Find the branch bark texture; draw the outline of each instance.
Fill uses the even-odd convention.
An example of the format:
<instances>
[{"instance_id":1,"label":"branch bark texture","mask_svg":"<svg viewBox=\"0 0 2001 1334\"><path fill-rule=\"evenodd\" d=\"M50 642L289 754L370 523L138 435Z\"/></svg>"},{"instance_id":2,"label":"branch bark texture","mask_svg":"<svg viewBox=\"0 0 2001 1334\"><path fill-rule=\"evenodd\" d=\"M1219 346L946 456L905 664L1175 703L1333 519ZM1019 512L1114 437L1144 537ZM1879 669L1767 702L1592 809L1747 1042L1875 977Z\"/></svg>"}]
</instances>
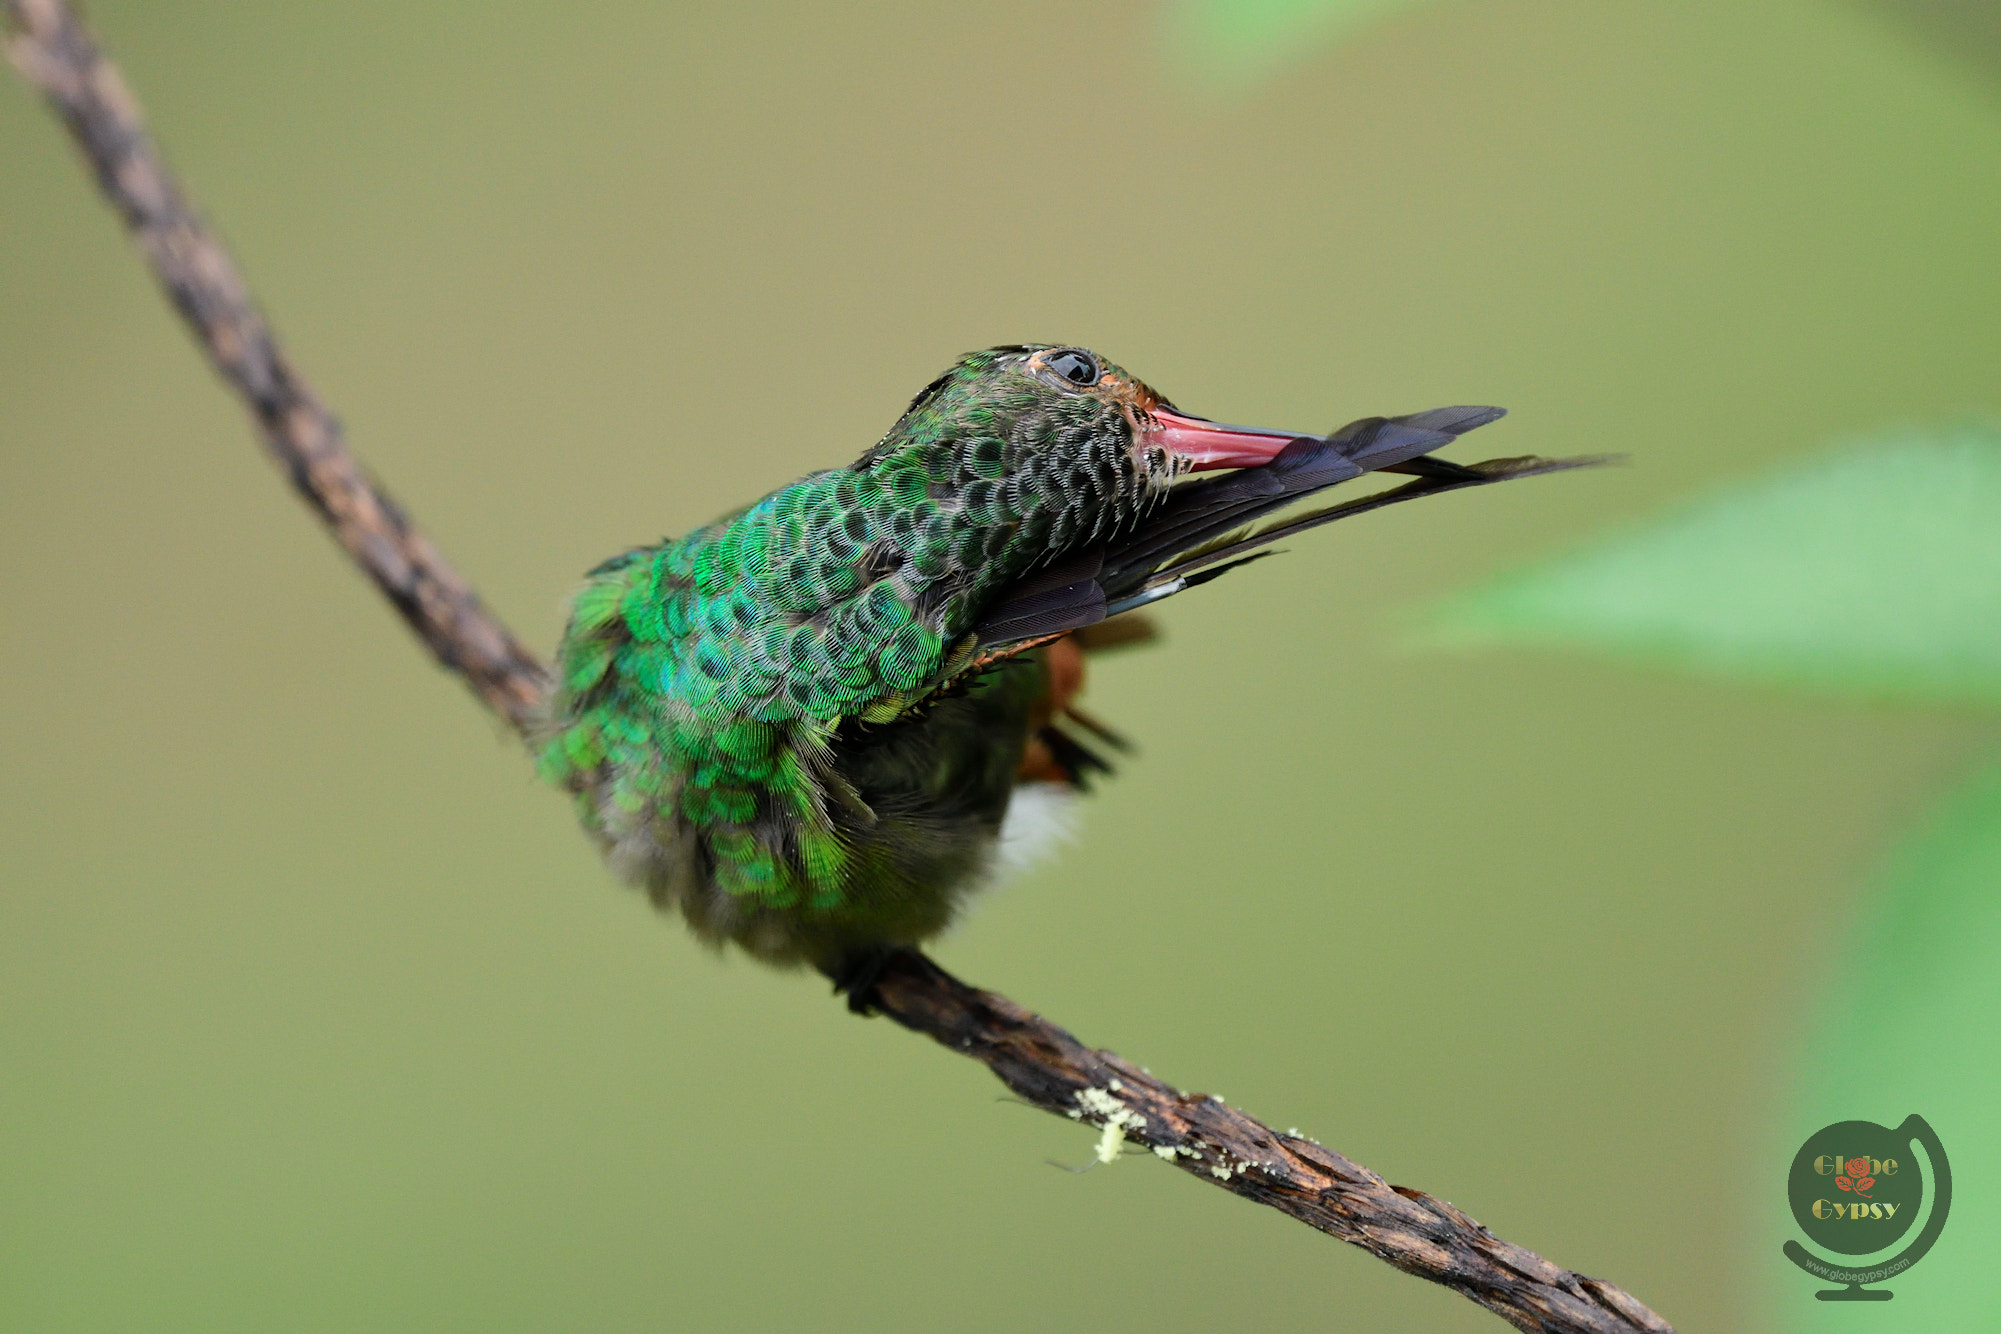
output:
<instances>
[{"instance_id":1,"label":"branch bark texture","mask_svg":"<svg viewBox=\"0 0 2001 1334\"><path fill-rule=\"evenodd\" d=\"M340 424L285 356L231 258L168 171L119 72L63 0L4 0L9 24L8 55L62 119L168 295L223 379L242 399L262 440L296 490L446 668L462 677L487 706L524 734L550 684L546 668L493 615L347 450ZM1450 1204L1383 1178L1309 1139L1278 1132L1215 1099L1179 1091L1110 1052L1089 1048L1061 1028L996 994L964 984L918 954L895 957L876 985L877 1007L895 1021L987 1066L1014 1092L1040 1108L1101 1128L1105 1151L1136 1144L1193 1176L1275 1209L1417 1276L1445 1285L1525 1330L1561 1334L1673 1333L1666 1322L1617 1286L1568 1271L1489 1232Z\"/></svg>"},{"instance_id":2,"label":"branch bark texture","mask_svg":"<svg viewBox=\"0 0 2001 1334\"><path fill-rule=\"evenodd\" d=\"M124 80L68 6L57 0L7 0L12 30L8 54L18 69L44 93L95 171L104 194L124 219L167 295L203 346L213 366L248 408L265 445L297 491L445 667L461 676L488 706L520 730L547 687L544 667L482 604L473 591L348 451L340 424L284 354L225 247L195 211L160 157Z\"/></svg>"}]
</instances>

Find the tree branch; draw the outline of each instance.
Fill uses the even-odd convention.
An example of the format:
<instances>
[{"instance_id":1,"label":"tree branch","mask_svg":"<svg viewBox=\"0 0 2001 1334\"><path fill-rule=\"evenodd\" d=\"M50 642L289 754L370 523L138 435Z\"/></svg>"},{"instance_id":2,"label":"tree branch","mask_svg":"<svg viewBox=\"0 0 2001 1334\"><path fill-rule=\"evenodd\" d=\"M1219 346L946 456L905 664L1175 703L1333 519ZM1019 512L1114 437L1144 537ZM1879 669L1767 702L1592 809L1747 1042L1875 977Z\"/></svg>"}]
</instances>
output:
<instances>
[{"instance_id":1,"label":"tree branch","mask_svg":"<svg viewBox=\"0 0 2001 1334\"><path fill-rule=\"evenodd\" d=\"M1004 997L966 985L920 954L895 955L876 985L877 1007L894 1020L988 1066L1011 1090L1038 1107L1098 1126L1115 1125L1123 1140L1143 1145L1184 1171L1366 1250L1402 1271L1445 1285L1527 1331L1572 1334L1672 1333L1672 1326L1620 1288L1561 1268L1524 1248L1502 1240L1449 1203L1412 1188L1391 1185L1373 1172L1307 1138L1279 1132L1209 1096L1181 1092L1111 1052L1086 1047L1071 1034Z\"/></svg>"},{"instance_id":2,"label":"tree branch","mask_svg":"<svg viewBox=\"0 0 2001 1334\"><path fill-rule=\"evenodd\" d=\"M13 32L8 54L18 69L41 89L95 170L105 195L120 212L168 296L204 347L213 366L249 409L265 446L299 492L445 667L461 675L484 702L520 730L546 689L546 672L535 656L485 610L472 590L347 451L340 424L289 361L259 311L227 250L195 212L162 161L117 67L104 56L69 7L58 0L7 0Z\"/></svg>"},{"instance_id":3,"label":"tree branch","mask_svg":"<svg viewBox=\"0 0 2001 1334\"><path fill-rule=\"evenodd\" d=\"M549 685L547 670L496 618L347 451L340 426L281 350L225 248L198 216L160 158L121 76L63 0L5 0L10 23L9 56L63 119L170 298L227 384L244 400L264 443L298 492L446 668L460 675L487 706L524 733ZM1064 1030L995 994L967 986L918 954L892 960L875 989L879 1009L901 1024L987 1065L1007 1086L1037 1107L1106 1129L1103 1152L1134 1142L1189 1173L1356 1245L1406 1272L1444 1284L1525 1330L1565 1334L1624 1334L1636 1330L1673 1334L1668 1324L1616 1286L1572 1273L1495 1236L1454 1207L1420 1191L1399 1187L1311 1140L1278 1132L1212 1098L1179 1092L1111 1053L1086 1047Z\"/></svg>"}]
</instances>

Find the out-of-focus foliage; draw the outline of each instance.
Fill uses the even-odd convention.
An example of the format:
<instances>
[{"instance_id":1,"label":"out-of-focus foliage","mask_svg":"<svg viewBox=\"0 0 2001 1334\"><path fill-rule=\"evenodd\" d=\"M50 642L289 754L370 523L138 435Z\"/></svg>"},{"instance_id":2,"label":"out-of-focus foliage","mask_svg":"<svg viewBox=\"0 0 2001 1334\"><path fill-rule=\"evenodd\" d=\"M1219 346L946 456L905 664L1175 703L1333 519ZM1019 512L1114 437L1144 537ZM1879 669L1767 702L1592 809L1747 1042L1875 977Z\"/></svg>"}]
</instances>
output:
<instances>
[{"instance_id":1,"label":"out-of-focus foliage","mask_svg":"<svg viewBox=\"0 0 2001 1334\"><path fill-rule=\"evenodd\" d=\"M2001 432L1970 426L1933 433L1907 432L1852 445L1702 500L1634 532L1500 579L1446 607L1446 632L1464 637L1591 644L1680 662L1708 671L1886 697L2001 702Z\"/></svg>"},{"instance_id":2,"label":"out-of-focus foliage","mask_svg":"<svg viewBox=\"0 0 2001 1334\"><path fill-rule=\"evenodd\" d=\"M1498 580L1446 606L1441 620L1451 636L1591 644L1751 679L1916 701L2001 702L2001 431L1968 426L1866 439L1703 499L1637 530ZM1951 1331L1992 1328L1991 1256L2001 1244L2001 1224L1989 1198L2001 1157L2001 1068L1992 1058L1993 1017L2001 1011L2001 774L1997 767L1949 801L1925 829L1906 844L1836 939L1806 928L1801 936L1825 942L1810 975L1829 999L1807 1042L1786 1116L1769 1154L1779 1163L1809 1134L1836 1121L1863 1119L1894 1126L1915 1111L1935 1127L1954 1166L1955 1204L1940 1242L1909 1277L1891 1282L1895 1305L1871 1309L1872 1328ZM1780 1322L1803 1331L1829 1328L1832 1308L1806 1299L1816 1284L1769 1253L1759 1266ZM1792 1231L1775 1192L1771 1252ZM1835 1257L1857 1267L1890 1259L1911 1241L1909 1234L1881 1257ZM1936 1207L1935 1178L1928 1177L1927 1208Z\"/></svg>"},{"instance_id":3,"label":"out-of-focus foliage","mask_svg":"<svg viewBox=\"0 0 2001 1334\"><path fill-rule=\"evenodd\" d=\"M1298 57L1311 54L1335 38L1380 15L1411 6L1415 0L1182 0L1169 8L1170 38L1177 55L1219 84L1247 83Z\"/></svg>"},{"instance_id":4,"label":"out-of-focus foliage","mask_svg":"<svg viewBox=\"0 0 2001 1334\"><path fill-rule=\"evenodd\" d=\"M1894 857L1868 906L1820 975L1831 984L1831 1004L1808 1050L1786 1134L1772 1156L1779 1162L1813 1131L1837 1121L1861 1118L1893 1126L1915 1111L1937 1130L1954 1173L1954 1204L1939 1242L1906 1279L1883 1284L1897 1294L1891 1305L1870 1311L1874 1331L1964 1331L1993 1329L1992 1257L2001 1249L2001 1214L1992 1206L1996 1181L2001 1179L2001 1064L1994 1059L1993 1017L2001 1013L2001 934L2001 768L1997 766L1960 793ZM1809 1277L1777 1265L1775 1303L1800 1331L1829 1328L1828 1309L1805 1299ZM1865 1267L1870 1258L1840 1257L1839 1263ZM1936 1197L1927 1174L1927 1209ZM1910 1242L1908 1233L1890 1255Z\"/></svg>"},{"instance_id":5,"label":"out-of-focus foliage","mask_svg":"<svg viewBox=\"0 0 2001 1334\"><path fill-rule=\"evenodd\" d=\"M1895 16L1941 52L1973 68L2001 85L2001 6L1990 0L1874 0L1874 7Z\"/></svg>"}]
</instances>

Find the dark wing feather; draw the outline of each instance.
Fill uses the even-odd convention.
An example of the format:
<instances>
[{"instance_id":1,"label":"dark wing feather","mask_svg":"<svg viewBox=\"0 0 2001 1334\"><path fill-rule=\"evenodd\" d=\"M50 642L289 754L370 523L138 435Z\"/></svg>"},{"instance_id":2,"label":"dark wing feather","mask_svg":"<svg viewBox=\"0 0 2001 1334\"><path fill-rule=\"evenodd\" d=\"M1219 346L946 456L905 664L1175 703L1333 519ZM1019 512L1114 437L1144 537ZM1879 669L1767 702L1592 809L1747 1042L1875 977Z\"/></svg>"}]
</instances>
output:
<instances>
[{"instance_id":1,"label":"dark wing feather","mask_svg":"<svg viewBox=\"0 0 2001 1334\"><path fill-rule=\"evenodd\" d=\"M1144 575L1179 552L1190 550L1317 492L1383 468L1398 465L1451 443L1458 433L1415 424L1405 419L1370 418L1349 424L1323 439L1301 438L1290 443L1270 464L1176 486L1165 500L1135 531L1106 555L1104 576L1109 596L1119 597L1136 575ZM1498 409L1482 409L1488 421L1499 415Z\"/></svg>"},{"instance_id":2,"label":"dark wing feather","mask_svg":"<svg viewBox=\"0 0 2001 1334\"><path fill-rule=\"evenodd\" d=\"M1504 415L1501 408L1460 406L1393 418L1365 418L1321 438L1294 439L1270 464L1179 484L1132 530L1093 550L1040 569L1000 594L976 628L984 657L1004 655L1010 648L1082 627L1204 582L1270 552L1268 544L1316 526L1421 496L1603 462L1597 458L1551 460L1530 457L1461 465L1431 457L1431 452ZM1253 526L1272 513L1374 470L1411 475L1417 480L1348 502L1321 507L1268 527Z\"/></svg>"},{"instance_id":3,"label":"dark wing feather","mask_svg":"<svg viewBox=\"0 0 2001 1334\"><path fill-rule=\"evenodd\" d=\"M1158 567L1144 577L1120 589L1117 597L1108 600L1108 614L1115 615L1205 582L1230 569L1274 552L1260 548L1315 527L1389 505L1464 488L1612 462L1610 455L1552 459L1528 456L1486 461L1419 478L1392 489L1317 509L1282 523L1248 532L1238 539L1191 552Z\"/></svg>"},{"instance_id":4,"label":"dark wing feather","mask_svg":"<svg viewBox=\"0 0 2001 1334\"><path fill-rule=\"evenodd\" d=\"M986 610L975 630L983 646L1031 640L1093 624L1106 617L1106 593L1101 577L1104 549L1098 547L1063 559L1035 571L1006 588Z\"/></svg>"}]
</instances>

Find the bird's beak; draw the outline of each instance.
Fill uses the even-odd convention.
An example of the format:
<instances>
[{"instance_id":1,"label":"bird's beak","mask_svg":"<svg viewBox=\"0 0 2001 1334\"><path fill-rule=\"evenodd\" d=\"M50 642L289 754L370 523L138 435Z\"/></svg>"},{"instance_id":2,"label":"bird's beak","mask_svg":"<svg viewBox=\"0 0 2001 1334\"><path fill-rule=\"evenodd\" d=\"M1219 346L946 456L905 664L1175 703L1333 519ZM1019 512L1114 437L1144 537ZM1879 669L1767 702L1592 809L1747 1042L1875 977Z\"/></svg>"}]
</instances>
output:
<instances>
[{"instance_id":1,"label":"bird's beak","mask_svg":"<svg viewBox=\"0 0 2001 1334\"><path fill-rule=\"evenodd\" d=\"M1144 430L1142 447L1161 447L1178 459L1186 460L1189 471L1258 467L1267 464L1292 441L1303 437L1300 433L1222 424L1156 407L1149 414L1151 420Z\"/></svg>"}]
</instances>

